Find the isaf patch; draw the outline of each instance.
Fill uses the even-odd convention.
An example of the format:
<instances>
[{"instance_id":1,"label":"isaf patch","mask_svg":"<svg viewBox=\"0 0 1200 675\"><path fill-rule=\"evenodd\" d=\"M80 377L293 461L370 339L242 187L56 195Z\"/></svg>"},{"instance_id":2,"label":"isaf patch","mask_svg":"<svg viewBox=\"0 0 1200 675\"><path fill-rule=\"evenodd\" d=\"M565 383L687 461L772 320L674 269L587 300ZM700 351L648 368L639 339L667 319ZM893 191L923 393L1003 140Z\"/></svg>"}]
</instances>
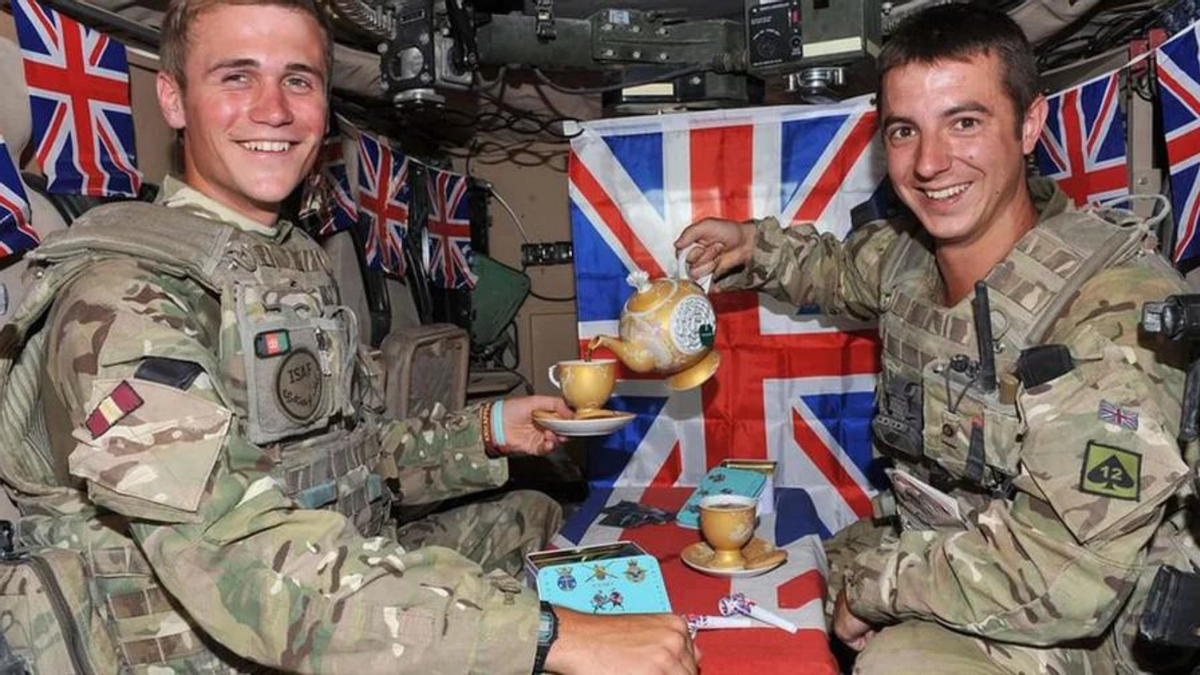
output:
<instances>
[{"instance_id":1,"label":"isaf patch","mask_svg":"<svg viewBox=\"0 0 1200 675\"><path fill-rule=\"evenodd\" d=\"M319 360L311 351L300 349L292 352L284 358L276 377L276 392L277 400L282 410L296 421L304 423L311 421L318 409L322 394L323 380Z\"/></svg>"},{"instance_id":2,"label":"isaf patch","mask_svg":"<svg viewBox=\"0 0 1200 675\"><path fill-rule=\"evenodd\" d=\"M1140 473L1142 457L1138 454L1122 448L1093 441L1089 441L1083 462L1079 489L1083 492L1094 495L1136 501L1140 498Z\"/></svg>"},{"instance_id":3,"label":"isaf patch","mask_svg":"<svg viewBox=\"0 0 1200 675\"><path fill-rule=\"evenodd\" d=\"M122 381L110 394L100 401L98 405L89 413L85 421L85 425L94 439L102 435L129 414L143 405L144 401L127 381Z\"/></svg>"}]
</instances>

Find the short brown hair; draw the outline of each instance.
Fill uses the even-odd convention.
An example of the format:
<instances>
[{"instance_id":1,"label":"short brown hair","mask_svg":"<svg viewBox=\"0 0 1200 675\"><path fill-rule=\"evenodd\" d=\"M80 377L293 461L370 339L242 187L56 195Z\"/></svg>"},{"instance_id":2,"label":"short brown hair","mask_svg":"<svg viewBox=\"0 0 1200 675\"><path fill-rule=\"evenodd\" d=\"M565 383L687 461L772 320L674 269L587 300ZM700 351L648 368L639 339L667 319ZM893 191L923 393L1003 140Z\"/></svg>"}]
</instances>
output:
<instances>
[{"instance_id":1,"label":"short brown hair","mask_svg":"<svg viewBox=\"0 0 1200 675\"><path fill-rule=\"evenodd\" d=\"M1039 93L1037 63L1031 47L1020 27L1006 14L998 10L976 4L957 3L938 5L919 11L901 21L878 56L879 92L882 96L885 75L892 69L914 63L927 65L946 60L966 61L983 54L993 54L1001 64L1004 88L1014 107L1019 124L1022 116Z\"/></svg>"},{"instance_id":2,"label":"short brown hair","mask_svg":"<svg viewBox=\"0 0 1200 675\"><path fill-rule=\"evenodd\" d=\"M171 0L161 25L161 44L160 48L161 70L170 75L181 88L186 87L185 67L189 44L191 27L200 15L221 5L254 5L277 6L301 12L314 18L320 27L324 38L325 69L326 87L332 78L333 50L332 32L326 16L318 9L312 0Z\"/></svg>"}]
</instances>

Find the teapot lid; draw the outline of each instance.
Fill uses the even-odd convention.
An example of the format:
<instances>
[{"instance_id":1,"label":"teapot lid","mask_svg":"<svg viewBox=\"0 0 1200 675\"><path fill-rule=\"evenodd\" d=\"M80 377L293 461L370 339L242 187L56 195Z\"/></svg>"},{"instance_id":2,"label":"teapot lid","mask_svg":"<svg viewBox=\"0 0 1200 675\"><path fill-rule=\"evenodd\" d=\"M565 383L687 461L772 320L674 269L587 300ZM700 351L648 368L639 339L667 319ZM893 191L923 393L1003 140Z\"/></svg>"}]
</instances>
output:
<instances>
[{"instance_id":1,"label":"teapot lid","mask_svg":"<svg viewBox=\"0 0 1200 675\"><path fill-rule=\"evenodd\" d=\"M629 297L626 303L626 310L634 312L641 312L650 310L658 305L674 293L676 284L673 279L665 278L650 281L648 273L642 270L635 270L628 275L626 281L635 288L635 293Z\"/></svg>"}]
</instances>

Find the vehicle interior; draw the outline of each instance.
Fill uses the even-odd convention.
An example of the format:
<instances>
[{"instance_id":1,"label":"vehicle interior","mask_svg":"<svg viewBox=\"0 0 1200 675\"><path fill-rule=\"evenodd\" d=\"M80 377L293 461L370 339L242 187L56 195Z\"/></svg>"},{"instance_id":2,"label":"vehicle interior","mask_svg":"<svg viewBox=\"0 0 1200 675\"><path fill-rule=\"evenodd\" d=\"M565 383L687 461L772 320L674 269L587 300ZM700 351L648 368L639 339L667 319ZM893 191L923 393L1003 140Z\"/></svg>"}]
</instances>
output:
<instances>
[{"instance_id":1,"label":"vehicle interior","mask_svg":"<svg viewBox=\"0 0 1200 675\"><path fill-rule=\"evenodd\" d=\"M873 57L895 23L918 8L951 0L712 0L704 3L661 0L317 0L333 25L336 40L332 108L347 157L354 152L356 128L386 135L426 165L451 168L471 178L471 237L479 280L473 291L436 289L419 264L410 264L402 279L366 269L360 234L348 230L323 239L346 301L361 319L360 341L373 350L385 385L389 412L403 416L438 401L456 409L472 401L519 393L555 393L546 371L559 360L579 357L572 237L568 209L567 157L577 123L625 116L764 106L829 103L869 94L875 87ZM1200 4L1191 0L995 0L994 5L1010 13L1037 48L1044 86L1049 92L1125 64L1200 15ZM162 0L47 0L44 5L119 39L128 47L137 162L147 181L138 199L152 199L163 177L176 168L175 138L158 113L154 90ZM49 193L28 145L31 126L11 8L0 15L0 80L8 89L0 100L0 130L28 188L35 230L43 234L65 227L99 200ZM1125 100L1132 190L1152 195L1164 189L1163 163L1152 105L1134 95ZM582 498L585 443L573 440L567 453L517 474L570 502ZM7 300L0 314L18 306L23 291L20 255L0 260L0 284ZM357 165L347 161L350 186L356 186Z\"/></svg>"}]
</instances>

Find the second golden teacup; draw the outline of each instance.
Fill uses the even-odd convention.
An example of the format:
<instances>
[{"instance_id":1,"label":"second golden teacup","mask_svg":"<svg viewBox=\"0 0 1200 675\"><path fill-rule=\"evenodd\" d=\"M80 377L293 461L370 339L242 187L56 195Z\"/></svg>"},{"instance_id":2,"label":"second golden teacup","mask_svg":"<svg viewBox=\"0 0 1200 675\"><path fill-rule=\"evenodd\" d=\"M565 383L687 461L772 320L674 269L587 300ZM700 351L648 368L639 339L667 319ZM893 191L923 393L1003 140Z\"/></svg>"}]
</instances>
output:
<instances>
[{"instance_id":1,"label":"second golden teacup","mask_svg":"<svg viewBox=\"0 0 1200 675\"><path fill-rule=\"evenodd\" d=\"M612 359L596 359L591 361L583 360L574 360L562 361L549 368L548 376L552 383L562 391L563 397L569 406L575 410L578 416L601 409L611 396L616 380L616 361Z\"/></svg>"},{"instance_id":2,"label":"second golden teacup","mask_svg":"<svg viewBox=\"0 0 1200 675\"><path fill-rule=\"evenodd\" d=\"M700 528L704 539L714 551L715 555L709 566L723 569L744 567L745 561L741 550L751 539L755 530L757 499L736 495L710 495L700 500L698 505Z\"/></svg>"}]
</instances>

